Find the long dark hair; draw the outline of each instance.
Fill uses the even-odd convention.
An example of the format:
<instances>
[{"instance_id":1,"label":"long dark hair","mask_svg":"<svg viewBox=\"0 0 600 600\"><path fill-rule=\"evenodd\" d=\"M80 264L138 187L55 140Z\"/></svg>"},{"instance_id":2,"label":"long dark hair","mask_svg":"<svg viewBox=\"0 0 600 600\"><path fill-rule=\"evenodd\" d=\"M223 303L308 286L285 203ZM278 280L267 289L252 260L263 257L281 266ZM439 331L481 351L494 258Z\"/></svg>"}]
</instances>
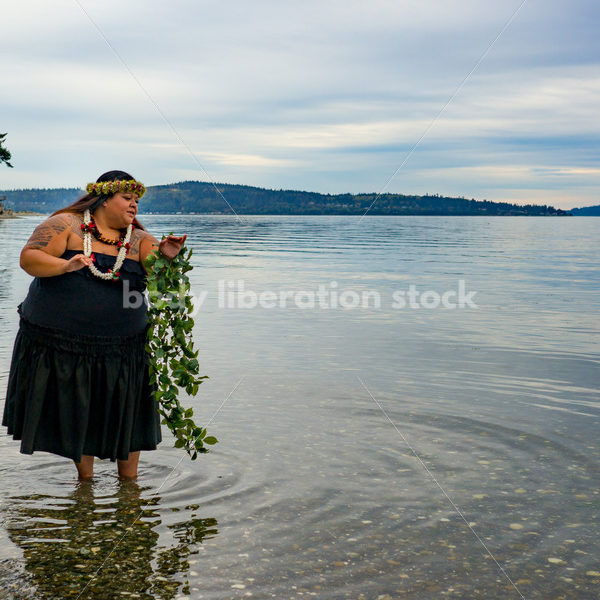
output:
<instances>
[{"instance_id":1,"label":"long dark hair","mask_svg":"<svg viewBox=\"0 0 600 600\"><path fill-rule=\"evenodd\" d=\"M87 208L92 213L105 201L112 197L115 194L102 194L98 195L93 193L84 196L68 206L53 212L51 216L66 212L83 214ZM97 179L96 183L123 180L134 180L135 178L126 172L117 170L113 170L103 174ZM144 230L144 228L136 218L133 222L136 228Z\"/></svg>"}]
</instances>

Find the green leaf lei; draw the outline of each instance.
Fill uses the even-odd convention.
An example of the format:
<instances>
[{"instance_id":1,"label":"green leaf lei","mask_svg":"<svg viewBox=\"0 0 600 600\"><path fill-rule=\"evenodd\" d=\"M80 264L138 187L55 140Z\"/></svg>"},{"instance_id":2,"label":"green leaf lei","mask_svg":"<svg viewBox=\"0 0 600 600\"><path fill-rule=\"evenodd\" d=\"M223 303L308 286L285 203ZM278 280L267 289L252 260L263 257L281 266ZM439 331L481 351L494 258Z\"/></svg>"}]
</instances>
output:
<instances>
[{"instance_id":1,"label":"green leaf lei","mask_svg":"<svg viewBox=\"0 0 600 600\"><path fill-rule=\"evenodd\" d=\"M194 461L198 453L208 452L204 445L214 445L218 440L213 436L207 436L206 429L196 425L192 419L193 409L181 407L178 397L180 387L193 397L197 394L199 384L209 376L199 376L198 351L193 350L192 333L194 322L190 316L193 306L189 293L190 285L186 272L192 269L189 260L193 252L184 246L171 262L156 250L143 261L147 271L146 280L149 298L148 320L149 324L146 350L149 355L150 384L154 387L159 413L164 417L161 423L167 425L176 438L174 446L186 450Z\"/></svg>"}]
</instances>

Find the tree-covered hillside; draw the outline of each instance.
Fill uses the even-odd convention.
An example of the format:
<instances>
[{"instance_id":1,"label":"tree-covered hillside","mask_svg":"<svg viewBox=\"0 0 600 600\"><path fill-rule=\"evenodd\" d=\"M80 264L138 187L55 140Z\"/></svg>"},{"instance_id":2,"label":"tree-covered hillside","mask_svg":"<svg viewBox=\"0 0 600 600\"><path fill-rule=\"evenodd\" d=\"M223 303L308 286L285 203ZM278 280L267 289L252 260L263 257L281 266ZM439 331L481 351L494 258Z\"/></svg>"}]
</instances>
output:
<instances>
[{"instance_id":1,"label":"tree-covered hillside","mask_svg":"<svg viewBox=\"0 0 600 600\"><path fill-rule=\"evenodd\" d=\"M600 205L594 205L596 206L591 206L571 209L570 212L575 216L600 216Z\"/></svg>"},{"instance_id":2,"label":"tree-covered hillside","mask_svg":"<svg viewBox=\"0 0 600 600\"><path fill-rule=\"evenodd\" d=\"M569 212L546 205L518 205L502 202L481 201L435 195L420 196L395 194L338 194L333 195L290 190L272 190L249 186L188 181L173 184L149 187L140 204L140 213L170 213L233 214L251 214L362 215L370 207L367 215L565 215ZM8 190L0 193L7 196L7 206L15 210L25 210L48 213L69 204L85 193L80 189L29 189L25 190Z\"/></svg>"}]
</instances>

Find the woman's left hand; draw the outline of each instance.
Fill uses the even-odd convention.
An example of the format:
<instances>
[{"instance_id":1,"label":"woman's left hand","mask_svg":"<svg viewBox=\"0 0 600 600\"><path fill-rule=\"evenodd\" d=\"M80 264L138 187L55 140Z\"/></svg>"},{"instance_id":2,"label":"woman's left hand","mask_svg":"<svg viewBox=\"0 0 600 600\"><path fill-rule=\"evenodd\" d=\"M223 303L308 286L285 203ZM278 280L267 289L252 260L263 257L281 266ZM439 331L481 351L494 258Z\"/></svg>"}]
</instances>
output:
<instances>
[{"instance_id":1,"label":"woman's left hand","mask_svg":"<svg viewBox=\"0 0 600 600\"><path fill-rule=\"evenodd\" d=\"M181 236L168 236L159 242L159 247L160 253L168 259L171 260L179 253L186 239L187 235Z\"/></svg>"}]
</instances>

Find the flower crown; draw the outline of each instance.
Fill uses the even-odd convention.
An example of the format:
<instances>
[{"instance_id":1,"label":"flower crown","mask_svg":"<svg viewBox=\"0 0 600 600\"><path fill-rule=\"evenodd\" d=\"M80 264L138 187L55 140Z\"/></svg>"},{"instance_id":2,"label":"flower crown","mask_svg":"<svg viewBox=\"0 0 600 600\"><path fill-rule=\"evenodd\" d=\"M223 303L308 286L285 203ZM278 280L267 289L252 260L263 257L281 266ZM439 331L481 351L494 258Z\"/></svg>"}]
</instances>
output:
<instances>
[{"instance_id":1,"label":"flower crown","mask_svg":"<svg viewBox=\"0 0 600 600\"><path fill-rule=\"evenodd\" d=\"M87 184L86 189L88 194L106 195L126 192L135 193L140 198L143 196L146 190L145 185L134 180L116 180L118 181L99 182Z\"/></svg>"}]
</instances>

